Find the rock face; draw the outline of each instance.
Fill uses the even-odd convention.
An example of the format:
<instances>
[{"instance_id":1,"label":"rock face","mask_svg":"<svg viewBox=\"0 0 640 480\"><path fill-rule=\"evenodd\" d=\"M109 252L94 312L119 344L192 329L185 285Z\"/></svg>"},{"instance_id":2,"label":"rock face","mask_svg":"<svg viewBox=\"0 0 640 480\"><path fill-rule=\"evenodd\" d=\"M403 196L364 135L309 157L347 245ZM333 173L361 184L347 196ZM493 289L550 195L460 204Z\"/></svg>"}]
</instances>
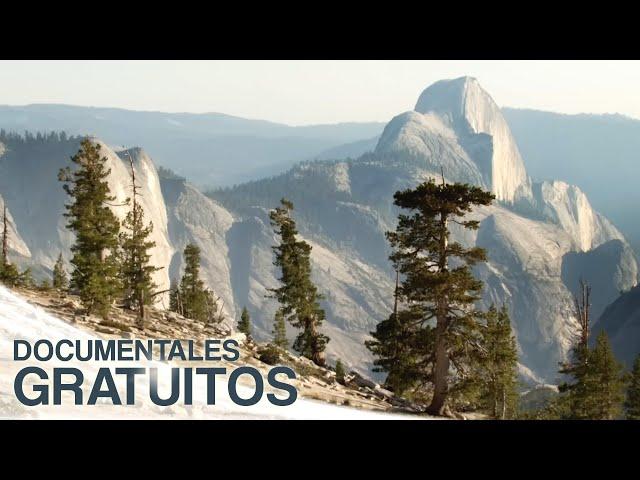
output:
<instances>
[{"instance_id":1,"label":"rock face","mask_svg":"<svg viewBox=\"0 0 640 480\"><path fill-rule=\"evenodd\" d=\"M491 190L497 197L496 204L476 210L472 216L482 222L479 232L452 231L454 237L466 244L487 248L489 261L475 272L486 283L481 306L505 303L509 309L520 348L522 378L541 383L556 381L558 362L564 359L577 332L572 295L578 277L593 279L599 309L616 299L618 288L626 290L637 283L637 265L621 233L594 209L578 187L559 182L532 183L507 125L495 103L473 78L439 82L424 91L414 110L395 117L385 129L373 154L366 154L354 161L305 163L278 177L211 194L231 211L246 230L242 269L232 261L232 275L237 304L247 304L261 336L269 333L272 320L271 303L263 297L275 280L268 249L273 242L265 211L275 206L284 193L296 206L294 213L302 236L313 245L312 257L314 277L326 299L327 321L324 330L332 339L328 347L329 357L340 357L350 367L366 373L372 359L362 344L376 323L387 317L392 308L393 274L387 259L389 252L384 232L394 228L397 212L392 202L394 192L433 177L472 183ZM232 260L236 245L229 245Z\"/></svg>"},{"instance_id":2,"label":"rock face","mask_svg":"<svg viewBox=\"0 0 640 480\"><path fill-rule=\"evenodd\" d=\"M231 323L245 305L249 310L257 340L270 339L276 305L268 290L278 285L271 248L276 242L267 214L285 196L295 204L294 214L301 236L312 245L313 277L324 297L322 305L328 315L323 330L331 339L327 351L330 362L339 357L348 368L370 376L372 358L363 344L377 323L389 316L392 306L394 279L385 232L394 229L398 212L393 203L393 193L432 178L472 183L493 191L498 199L492 206L479 208L470 215L482 223L475 233L453 228L452 236L466 245L477 245L487 249L489 261L475 270L485 284L481 305L506 304L510 312L520 351L522 377L538 384L556 381L558 362L564 359L577 330L572 297L578 278L585 278L594 284L594 309L601 310L616 298L619 290L628 290L637 284L638 271L636 261L621 233L606 219L595 211L579 188L560 182L532 183L507 125L495 103L474 79L466 78L436 83L423 92L414 110L397 116L387 125L373 153L366 154L355 160L301 163L282 175L203 195L186 181L173 178L159 179L151 161L140 149L117 152L102 144L112 170L110 185L120 200L126 198L128 189L128 154L132 156L145 203L146 218L154 222L154 262L166 268L157 275L160 286L180 276L183 246L192 241L202 249L202 276L221 299ZM50 268L61 249L66 255L71 242L62 217L65 198L54 174L77 149L77 143L61 142L47 155L22 147L8 148L0 162L0 190L6 198L26 244L35 259ZM42 173L34 176L24 165ZM34 190L33 198L22 192Z\"/></svg>"},{"instance_id":3,"label":"rock face","mask_svg":"<svg viewBox=\"0 0 640 480\"><path fill-rule=\"evenodd\" d=\"M530 196L530 182L517 146L508 126L499 108L487 92L483 90L475 78L463 77L458 79L440 81L427 88L420 96L414 110L421 114L433 114L437 116L457 133L460 144L468 150L474 158L478 155L475 151L478 147L484 150L481 162L478 166L487 180L497 199L512 202L522 197Z\"/></svg>"},{"instance_id":4,"label":"rock face","mask_svg":"<svg viewBox=\"0 0 640 480\"><path fill-rule=\"evenodd\" d=\"M31 253L28 248L17 229L16 225L8 205L5 205L4 200L0 194L0 233L3 232L4 226L4 214L6 206L7 241L8 253L11 260L15 255L24 259L31 257ZM2 153L2 149L0 147L0 157Z\"/></svg>"},{"instance_id":5,"label":"rock face","mask_svg":"<svg viewBox=\"0 0 640 480\"><path fill-rule=\"evenodd\" d=\"M233 217L224 209L182 179L163 179L161 180L163 204L166 210L168 241L172 248L173 254L165 264L169 266L167 274L173 283L179 281L184 266L182 253L187 244L194 243L201 248L201 268L203 281L221 298L225 313L232 318L235 314L234 299L231 288L229 251L226 236L233 223Z\"/></svg>"},{"instance_id":6,"label":"rock face","mask_svg":"<svg viewBox=\"0 0 640 480\"><path fill-rule=\"evenodd\" d=\"M640 352L640 286L636 286L629 291L623 294L614 302L608 306L595 324L592 333L592 339L595 339L598 333L603 330L607 333L610 339L612 346L617 358L621 361L629 368L631 368L635 359Z\"/></svg>"},{"instance_id":7,"label":"rock face","mask_svg":"<svg viewBox=\"0 0 640 480\"><path fill-rule=\"evenodd\" d=\"M228 267L219 267L226 262L226 250L216 247L225 244L224 229L231 225L230 215L190 185L181 185L181 191L162 188L156 168L151 158L140 147L124 150L114 149L95 137L93 141L100 145L101 155L107 159L106 166L110 171L108 181L111 192L115 197L113 211L121 221L125 218L129 207L122 205L131 194L130 159L132 160L140 195L138 199L144 210L145 222L154 224L151 239L157 244L151 250L152 263L162 268L153 275L159 291L170 289L170 279L180 277L181 253L188 241L196 241L203 250L203 275L211 288L220 287L229 312L233 311L233 301L230 293ZM6 149L0 160L0 190L8 198L7 202L15 212L15 225L25 232L23 244L15 243L22 258L19 263L37 266L35 274L48 277L60 251L68 263L73 236L65 227L64 206L68 199L56 177L59 169L70 165L69 158L79 150L79 139L61 139L24 141L16 139ZM156 296L158 305L168 306L168 294ZM168 206L165 202L165 192L172 203ZM219 273L220 268L227 272L225 276ZM223 237L214 237L217 231Z\"/></svg>"},{"instance_id":8,"label":"rock face","mask_svg":"<svg viewBox=\"0 0 640 480\"><path fill-rule=\"evenodd\" d=\"M156 244L150 251L152 262L163 269L155 271L153 279L160 291L168 290L170 286L168 267L174 254L174 249L169 239L167 212L156 169L150 157L141 148L134 148L126 150L114 151L101 140L95 140L101 147L101 154L107 158L106 167L111 170L108 182L112 195L116 197L115 204L121 205L132 195L130 159L132 160L135 173L136 182L140 187L140 194L138 201L144 209L144 222L153 224L153 230L149 239ZM112 209L121 222L125 218L130 206L117 206ZM168 294L156 296L158 303L166 303L168 299Z\"/></svg>"}]
</instances>

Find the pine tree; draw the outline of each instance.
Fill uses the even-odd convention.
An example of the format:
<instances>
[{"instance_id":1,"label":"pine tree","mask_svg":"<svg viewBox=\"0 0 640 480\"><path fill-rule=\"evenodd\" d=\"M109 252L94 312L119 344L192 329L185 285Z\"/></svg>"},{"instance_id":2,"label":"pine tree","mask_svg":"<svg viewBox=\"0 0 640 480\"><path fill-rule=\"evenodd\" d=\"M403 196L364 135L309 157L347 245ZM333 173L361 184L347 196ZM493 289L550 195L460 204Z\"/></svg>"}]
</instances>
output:
<instances>
[{"instance_id":1,"label":"pine tree","mask_svg":"<svg viewBox=\"0 0 640 480\"><path fill-rule=\"evenodd\" d=\"M181 315L191 319L207 322L211 320L213 316L213 311L212 303L215 303L211 292L205 288L204 284L199 275L200 269L200 248L194 244L188 244L184 250L185 269L178 290L174 295L173 307L181 307L182 312Z\"/></svg>"},{"instance_id":2,"label":"pine tree","mask_svg":"<svg viewBox=\"0 0 640 480\"><path fill-rule=\"evenodd\" d=\"M482 331L483 345L486 350L486 355L482 364L482 379L483 401L485 408L490 411L493 418L505 420L515 418L517 411L518 393L517 389L518 383L518 374L517 365L518 359L516 342L512 330L508 312L504 305L499 311L492 305L486 315L486 326Z\"/></svg>"},{"instance_id":3,"label":"pine tree","mask_svg":"<svg viewBox=\"0 0 640 480\"><path fill-rule=\"evenodd\" d=\"M273 336L273 344L280 348L284 349L288 349L288 341L286 335L286 328L284 315L279 308L276 312L274 320L274 327L272 332Z\"/></svg>"},{"instance_id":4,"label":"pine tree","mask_svg":"<svg viewBox=\"0 0 640 480\"><path fill-rule=\"evenodd\" d=\"M365 342L366 347L372 352L375 358L373 372L386 372L385 387L399 396L410 390L419 383L423 372L420 362L422 356L418 352L427 347L421 343L426 339L419 326L425 312L418 306L414 305L406 309L392 313L389 318L377 324L375 331L370 333L374 339Z\"/></svg>"},{"instance_id":5,"label":"pine tree","mask_svg":"<svg viewBox=\"0 0 640 480\"><path fill-rule=\"evenodd\" d=\"M3 265L0 264L0 281L6 285L10 287L17 286L20 281L20 274L18 270L15 265L11 263L8 263Z\"/></svg>"},{"instance_id":6,"label":"pine tree","mask_svg":"<svg viewBox=\"0 0 640 480\"><path fill-rule=\"evenodd\" d=\"M625 404L626 418L630 420L640 420L640 355L638 355L635 360L630 377L629 385L627 391Z\"/></svg>"},{"instance_id":7,"label":"pine tree","mask_svg":"<svg viewBox=\"0 0 640 480\"><path fill-rule=\"evenodd\" d=\"M152 222L145 226L144 219L144 210L138 200L138 191L139 187L136 182L134 165L131 155L127 153L129 157L131 176L131 182L132 195L129 200L131 207L123 223L124 231L120 233L120 244L122 252L121 270L124 298L124 307L128 309L136 309L139 324L143 324L145 317L145 307L151 305L157 287L152 278L153 274L161 269L150 264L151 256L149 252L156 244L148 239L153 230Z\"/></svg>"},{"instance_id":8,"label":"pine tree","mask_svg":"<svg viewBox=\"0 0 640 480\"><path fill-rule=\"evenodd\" d=\"M344 385L345 381L345 370L343 365L340 359L338 359L335 367L336 381L340 384Z\"/></svg>"},{"instance_id":9,"label":"pine tree","mask_svg":"<svg viewBox=\"0 0 640 480\"><path fill-rule=\"evenodd\" d=\"M251 337L251 327L250 316L248 310L244 306L241 314L241 318L238 324L238 331L245 334L247 337Z\"/></svg>"},{"instance_id":10,"label":"pine tree","mask_svg":"<svg viewBox=\"0 0 640 480\"><path fill-rule=\"evenodd\" d=\"M73 256L71 262L74 268L71 277L71 287L79 292L81 301L89 313L96 313L106 319L111 305L120 292L118 254L118 237L120 224L110 208L110 203L116 199L111 195L107 181L110 170L106 168L107 157L100 157L100 145L84 138L78 153L70 159L77 167L73 172L68 167L60 171L59 178L64 183L64 189L73 201L66 205L68 222L67 227L75 233L75 243L71 248Z\"/></svg>"},{"instance_id":11,"label":"pine tree","mask_svg":"<svg viewBox=\"0 0 640 480\"><path fill-rule=\"evenodd\" d=\"M400 291L399 276L399 271L396 267L396 283L394 293L394 310L388 319L378 323L374 332L370 332L374 340L365 340L365 345L375 356L373 372L386 372L385 387L400 396L415 385L419 376L418 366L416 361L419 357L411 352L418 347L417 340L419 333L418 325L422 316L422 311L419 306L410 306L405 310L399 311L399 295Z\"/></svg>"},{"instance_id":12,"label":"pine tree","mask_svg":"<svg viewBox=\"0 0 640 480\"><path fill-rule=\"evenodd\" d=\"M608 420L619 418L625 397L625 379L623 373L623 366L615 358L606 332L601 331L596 340L596 344L589 357L589 369L587 377L588 390L587 415L589 419Z\"/></svg>"},{"instance_id":13,"label":"pine tree","mask_svg":"<svg viewBox=\"0 0 640 480\"><path fill-rule=\"evenodd\" d=\"M35 287L35 281L33 277L31 268L27 268L18 275L17 285L21 287L30 289Z\"/></svg>"},{"instance_id":14,"label":"pine tree","mask_svg":"<svg viewBox=\"0 0 640 480\"><path fill-rule=\"evenodd\" d=\"M562 396L558 403L558 407L565 409L567 418L576 419L589 419L588 399L590 394L588 380L590 351L589 350L591 287L581 279L579 295L574 296L574 307L579 326L579 337L571 349L569 361L561 364L560 373L569 377L568 381L559 384L559 390Z\"/></svg>"},{"instance_id":15,"label":"pine tree","mask_svg":"<svg viewBox=\"0 0 640 480\"><path fill-rule=\"evenodd\" d=\"M68 289L68 278L65 269L62 254L61 252L55 264L53 269L53 273L52 284L55 289L62 291Z\"/></svg>"},{"instance_id":16,"label":"pine tree","mask_svg":"<svg viewBox=\"0 0 640 480\"><path fill-rule=\"evenodd\" d=\"M465 368L480 345L479 327L482 314L473 307L481 292L482 282L474 278L471 271L473 265L486 259L486 252L478 247L466 249L459 242L450 242L449 222L453 222L466 229L477 230L479 222L462 218L477 205L490 205L494 195L479 188L465 184L437 184L431 178L414 189L396 192L394 199L397 206L410 211L412 215L400 214L396 231L386 233L394 252L390 258L404 279L399 289L399 296L407 307L394 316L402 327L387 328L392 339L399 339L405 350L398 354L393 348L390 356L378 359L391 361L394 355L400 355L396 376L420 384L433 383L433 396L427 412L440 416L446 412L446 403L453 380L452 375L464 376Z\"/></svg>"},{"instance_id":17,"label":"pine tree","mask_svg":"<svg viewBox=\"0 0 640 480\"><path fill-rule=\"evenodd\" d=\"M287 320L296 328L301 329L294 342L293 348L302 355L310 359L319 366L325 366L324 351L329 340L327 336L318 331L325 317L325 313L319 304L321 297L311 279L311 266L310 259L311 247L307 242L298 240L295 221L290 217L294 206L289 200L281 199L281 206L271 211L270 216L271 223L280 240L280 244L272 247L275 253L274 265L281 268L281 288L271 289L273 295L281 305L280 309Z\"/></svg>"}]
</instances>

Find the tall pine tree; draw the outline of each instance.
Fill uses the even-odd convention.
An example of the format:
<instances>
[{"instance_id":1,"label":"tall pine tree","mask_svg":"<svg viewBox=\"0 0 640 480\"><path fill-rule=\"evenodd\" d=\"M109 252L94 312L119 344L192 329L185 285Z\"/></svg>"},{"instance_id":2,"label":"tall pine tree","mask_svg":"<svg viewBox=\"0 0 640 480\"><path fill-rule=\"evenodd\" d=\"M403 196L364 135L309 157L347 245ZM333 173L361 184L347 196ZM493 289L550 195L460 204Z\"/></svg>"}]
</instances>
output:
<instances>
[{"instance_id":1,"label":"tall pine tree","mask_svg":"<svg viewBox=\"0 0 640 480\"><path fill-rule=\"evenodd\" d=\"M200 248L194 244L188 244L184 250L184 260L185 264L184 273L180 283L177 289L172 290L170 298L170 309L188 318L209 323L210 322L217 322L221 320L221 315L218 310L217 301L212 292L205 287L204 283L200 278Z\"/></svg>"},{"instance_id":2,"label":"tall pine tree","mask_svg":"<svg viewBox=\"0 0 640 480\"><path fill-rule=\"evenodd\" d=\"M100 155L100 145L84 139L78 152L71 160L76 167L73 171L68 167L60 171L59 178L64 184L64 190L71 198L72 202L66 205L68 222L67 227L75 233L75 243L71 248L72 256L71 263L74 268L71 277L71 287L77 291L83 304L89 313L97 313L106 319L111 305L120 293L118 250L118 237L120 224L110 207L115 198L111 196L107 180L110 170L106 168L107 158Z\"/></svg>"},{"instance_id":3,"label":"tall pine tree","mask_svg":"<svg viewBox=\"0 0 640 480\"><path fill-rule=\"evenodd\" d=\"M392 355L378 359L392 361L394 355L400 355L399 369L394 375L420 384L431 383L433 387L432 399L427 411L432 414L441 415L445 413L453 373L464 374L466 364L480 345L479 327L482 314L474 309L473 303L479 299L482 282L474 278L471 271L473 265L486 259L485 251L480 248L466 248L457 242L450 242L449 224L453 222L466 229L476 230L480 222L463 219L477 205L490 205L494 195L479 188L465 184L438 184L431 179L415 188L397 192L394 196L396 205L412 213L400 215L396 231L386 233L394 252L390 258L404 279L399 289L399 296L407 307L390 318L384 330L379 332L377 345L372 345L375 354ZM388 352L376 352L375 348L390 339L402 345L407 350L398 354L395 348ZM399 321L400 327L392 326L392 320Z\"/></svg>"},{"instance_id":4,"label":"tall pine tree","mask_svg":"<svg viewBox=\"0 0 640 480\"><path fill-rule=\"evenodd\" d=\"M145 226L144 219L144 211L142 205L138 202L139 188L136 182L134 163L131 156L128 152L129 157L132 195L127 201L132 205L123 223L123 230L120 234L120 244L122 252L121 272L124 308L133 309L137 312L138 323L142 325L146 316L145 307L151 305L157 287L152 278L153 274L161 269L150 264L150 251L156 244L148 239L153 230L152 222Z\"/></svg>"},{"instance_id":5,"label":"tall pine tree","mask_svg":"<svg viewBox=\"0 0 640 480\"><path fill-rule=\"evenodd\" d=\"M625 397L625 381L622 364L618 362L614 355L606 332L601 331L596 340L596 344L589 356L589 364L587 378L588 391L587 412L587 419L608 420L619 418L622 412L622 408Z\"/></svg>"},{"instance_id":6,"label":"tall pine tree","mask_svg":"<svg viewBox=\"0 0 640 480\"><path fill-rule=\"evenodd\" d=\"M297 231L295 222L290 215L294 205L289 201L283 198L280 206L270 212L270 219L276 233L280 239L280 244L272 247L275 253L274 265L281 268L281 287L271 290L280 304L282 313L292 326L301 330L294 342L293 349L322 367L325 365L324 351L329 338L318 331L325 317L325 311L320 308L319 301L321 297L311 279L311 266L310 259L311 247L307 242L297 239Z\"/></svg>"},{"instance_id":7,"label":"tall pine tree","mask_svg":"<svg viewBox=\"0 0 640 480\"><path fill-rule=\"evenodd\" d=\"M590 351L589 346L591 294L591 287L585 282L581 280L579 294L574 296L575 315L578 320L579 334L569 354L569 361L562 363L559 372L569 378L559 385L559 390L562 395L559 401L559 407L564 411L563 416L574 419L589 419L588 403L590 394L588 380Z\"/></svg>"},{"instance_id":8,"label":"tall pine tree","mask_svg":"<svg viewBox=\"0 0 640 480\"><path fill-rule=\"evenodd\" d=\"M626 418L630 420L640 420L640 355L638 355L635 360L631 374L626 396L625 406Z\"/></svg>"},{"instance_id":9,"label":"tall pine tree","mask_svg":"<svg viewBox=\"0 0 640 480\"><path fill-rule=\"evenodd\" d=\"M483 345L486 352L482 364L482 387L483 393L482 397L485 408L490 412L493 418L505 420L515 418L517 413L518 393L518 372L517 365L518 359L516 342L512 332L511 322L505 305L499 311L492 305L486 315L486 324L482 331Z\"/></svg>"},{"instance_id":10,"label":"tall pine tree","mask_svg":"<svg viewBox=\"0 0 640 480\"><path fill-rule=\"evenodd\" d=\"M591 287L585 282L581 280L579 293L575 298L575 307L580 329L579 336L570 353L570 361L561 365L560 373L567 375L570 379L558 386L562 395L558 403L562 417L570 419L612 419L620 415L624 398L624 390L625 384L622 365L616 360L605 332L599 333L594 349L589 349L590 326Z\"/></svg>"}]
</instances>

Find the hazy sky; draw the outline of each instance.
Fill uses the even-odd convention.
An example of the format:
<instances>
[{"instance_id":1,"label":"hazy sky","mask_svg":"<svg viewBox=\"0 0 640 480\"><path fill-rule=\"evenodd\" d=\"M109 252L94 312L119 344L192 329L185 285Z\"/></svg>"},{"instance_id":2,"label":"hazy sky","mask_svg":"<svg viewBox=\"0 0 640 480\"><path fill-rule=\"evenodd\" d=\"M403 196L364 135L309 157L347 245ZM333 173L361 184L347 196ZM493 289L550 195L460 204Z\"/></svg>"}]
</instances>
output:
<instances>
[{"instance_id":1,"label":"hazy sky","mask_svg":"<svg viewBox=\"0 0 640 480\"><path fill-rule=\"evenodd\" d=\"M330 123L346 121L386 121L400 112L412 109L421 91L436 80L466 75L475 76L500 106L525 107L568 113L621 113L640 119L640 62L635 61L243 61L0 61L0 104L21 105L32 103L55 103L175 112L219 112L250 118L258 118L291 124Z\"/></svg>"}]
</instances>

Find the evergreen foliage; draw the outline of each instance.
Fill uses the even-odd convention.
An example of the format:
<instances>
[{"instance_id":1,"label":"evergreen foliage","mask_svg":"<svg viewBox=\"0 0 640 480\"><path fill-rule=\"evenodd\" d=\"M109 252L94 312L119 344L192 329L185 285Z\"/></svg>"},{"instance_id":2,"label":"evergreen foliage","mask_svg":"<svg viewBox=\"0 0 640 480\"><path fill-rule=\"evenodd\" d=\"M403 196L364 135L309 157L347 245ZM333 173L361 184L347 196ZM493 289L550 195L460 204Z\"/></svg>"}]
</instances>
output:
<instances>
[{"instance_id":1,"label":"evergreen foliage","mask_svg":"<svg viewBox=\"0 0 640 480\"><path fill-rule=\"evenodd\" d=\"M397 192L394 196L395 205L412 213L400 214L396 231L387 233L387 237L394 250L390 258L399 272L404 278L397 294L405 306L387 320L380 323L372 334L375 339L367 345L377 358L377 366L393 375L392 382L400 386L402 390L428 384L433 384L432 399L427 411L432 414L441 415L445 413L446 404L451 388L460 382L465 382L481 348L480 321L483 315L474 308L474 302L479 299L482 283L473 277L470 267L486 259L485 251L478 247L465 249L459 242L450 242L449 223L454 222L465 229L476 230L480 222L462 218L477 205L490 205L494 198L493 194L467 184L438 184L431 179L415 188Z\"/></svg>"},{"instance_id":2,"label":"evergreen foliage","mask_svg":"<svg viewBox=\"0 0 640 480\"><path fill-rule=\"evenodd\" d=\"M587 404L587 415L588 419L607 420L620 418L625 397L625 388L626 384L623 365L616 360L606 332L601 331L596 340L596 344L589 357L589 365L587 379L589 393Z\"/></svg>"},{"instance_id":3,"label":"evergreen foliage","mask_svg":"<svg viewBox=\"0 0 640 480\"><path fill-rule=\"evenodd\" d=\"M204 283L200 278L200 248L194 244L188 244L183 251L185 265L184 273L179 285L174 285L171 291L170 298L170 310L174 311L187 318L200 321L207 323L219 323L223 318L222 314L218 306L218 298L215 297L212 291L205 287Z\"/></svg>"},{"instance_id":4,"label":"evergreen foliage","mask_svg":"<svg viewBox=\"0 0 640 480\"><path fill-rule=\"evenodd\" d=\"M155 242L148 240L154 228L152 222L145 226L144 219L144 211L137 199L139 186L136 184L135 171L132 158L129 156L131 170L132 190L132 197L127 201L132 205L123 222L123 230L119 236L121 251L121 274L123 290L123 299L124 307L138 311L138 321L142 322L145 317L145 307L152 304L157 287L152 277L160 268L150 264L150 250L156 246Z\"/></svg>"},{"instance_id":5,"label":"evergreen foliage","mask_svg":"<svg viewBox=\"0 0 640 480\"><path fill-rule=\"evenodd\" d=\"M94 313L106 318L113 302L118 296L121 290L119 278L118 237L120 226L119 221L110 209L110 203L116 199L111 196L107 180L110 171L105 165L108 158L100 156L100 146L84 138L77 154L71 159L76 168L72 172L69 167L60 171L59 178L64 184L64 189L71 199L71 203L66 205L68 222L67 226L75 235L75 244L71 247L73 271L71 275L71 287L79 293L80 299L89 313Z\"/></svg>"},{"instance_id":6,"label":"evergreen foliage","mask_svg":"<svg viewBox=\"0 0 640 480\"><path fill-rule=\"evenodd\" d=\"M274 320L274 327L272 332L273 336L273 344L280 348L284 349L288 349L288 342L286 334L286 328L284 315L279 308L276 312Z\"/></svg>"},{"instance_id":7,"label":"evergreen foliage","mask_svg":"<svg viewBox=\"0 0 640 480\"><path fill-rule=\"evenodd\" d=\"M250 316L248 311L246 307L243 307L240 320L238 324L238 331L245 334L247 337L251 337L251 325Z\"/></svg>"},{"instance_id":8,"label":"evergreen foliage","mask_svg":"<svg viewBox=\"0 0 640 480\"><path fill-rule=\"evenodd\" d=\"M53 273L52 284L53 288L58 290L63 291L67 289L69 283L67 274L64 267L64 263L62 253L60 253L56 262L53 269Z\"/></svg>"},{"instance_id":9,"label":"evergreen foliage","mask_svg":"<svg viewBox=\"0 0 640 480\"><path fill-rule=\"evenodd\" d=\"M492 305L486 315L486 325L482 332L482 343L486 352L482 365L482 375L481 379L482 387L482 400L484 408L491 413L492 417L498 419L512 419L516 417L518 409L518 372L517 365L518 359L516 342L512 332L511 324L508 312L504 305L499 311Z\"/></svg>"},{"instance_id":10,"label":"evergreen foliage","mask_svg":"<svg viewBox=\"0 0 640 480\"><path fill-rule=\"evenodd\" d=\"M626 413L626 418L630 420L640 420L640 355L638 355L635 360L630 376L629 383L627 391L626 400L624 405Z\"/></svg>"},{"instance_id":11,"label":"evergreen foliage","mask_svg":"<svg viewBox=\"0 0 640 480\"><path fill-rule=\"evenodd\" d=\"M311 266L310 259L311 247L307 242L297 239L296 225L290 214L294 205L289 201L282 198L280 206L270 212L270 219L275 232L280 239L280 244L272 247L275 253L274 265L281 268L281 275L280 279L281 287L271 290L280 304L280 309L287 320L296 328L301 329L293 344L293 349L322 367L325 363L324 351L329 338L318 331L325 317L325 313L319 304L321 297L311 279Z\"/></svg>"}]
</instances>

